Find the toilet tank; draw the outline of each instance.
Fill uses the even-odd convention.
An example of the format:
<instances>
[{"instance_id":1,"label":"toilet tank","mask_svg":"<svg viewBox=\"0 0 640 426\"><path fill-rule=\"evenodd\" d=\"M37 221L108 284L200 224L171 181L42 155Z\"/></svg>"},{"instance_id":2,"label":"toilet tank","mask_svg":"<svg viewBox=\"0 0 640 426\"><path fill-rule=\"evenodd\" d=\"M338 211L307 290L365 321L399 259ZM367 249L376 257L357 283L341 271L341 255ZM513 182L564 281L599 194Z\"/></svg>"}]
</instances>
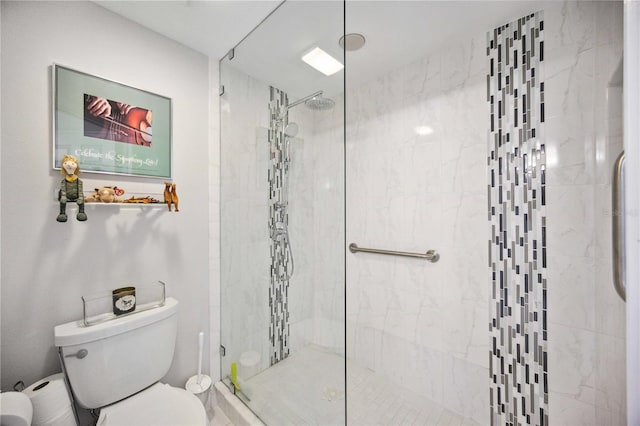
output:
<instances>
[{"instance_id":1,"label":"toilet tank","mask_svg":"<svg viewBox=\"0 0 640 426\"><path fill-rule=\"evenodd\" d=\"M105 406L123 399L159 381L169 370L173 357L177 331L177 300L168 297L163 306L108 321L103 323L84 327L81 320L67 323L54 327L55 345L60 348L68 377L76 400L82 407L91 409Z\"/></svg>"}]
</instances>

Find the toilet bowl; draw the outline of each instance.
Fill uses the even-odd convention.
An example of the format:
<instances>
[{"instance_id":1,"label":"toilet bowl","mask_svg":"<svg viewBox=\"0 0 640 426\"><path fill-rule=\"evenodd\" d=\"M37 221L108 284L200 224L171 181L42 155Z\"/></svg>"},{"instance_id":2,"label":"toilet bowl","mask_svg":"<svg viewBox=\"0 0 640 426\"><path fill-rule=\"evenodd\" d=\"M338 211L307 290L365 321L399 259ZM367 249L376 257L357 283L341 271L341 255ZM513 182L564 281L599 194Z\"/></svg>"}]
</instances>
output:
<instances>
[{"instance_id":1,"label":"toilet bowl","mask_svg":"<svg viewBox=\"0 0 640 426\"><path fill-rule=\"evenodd\" d=\"M106 426L129 425L144 426L206 426L208 422L205 409L198 398L184 389L170 386L159 382L167 373L172 363L177 333L178 300L168 297L162 306L90 326L84 326L81 320L55 326L54 341L59 351L74 399L81 407L101 410L97 425Z\"/></svg>"},{"instance_id":2,"label":"toilet bowl","mask_svg":"<svg viewBox=\"0 0 640 426\"><path fill-rule=\"evenodd\" d=\"M99 418L96 426L129 426L133 425L176 426L187 426L194 425L201 426L207 424L207 418L200 401L196 396L181 389L162 383L157 383L149 388L116 404L101 409Z\"/></svg>"}]
</instances>

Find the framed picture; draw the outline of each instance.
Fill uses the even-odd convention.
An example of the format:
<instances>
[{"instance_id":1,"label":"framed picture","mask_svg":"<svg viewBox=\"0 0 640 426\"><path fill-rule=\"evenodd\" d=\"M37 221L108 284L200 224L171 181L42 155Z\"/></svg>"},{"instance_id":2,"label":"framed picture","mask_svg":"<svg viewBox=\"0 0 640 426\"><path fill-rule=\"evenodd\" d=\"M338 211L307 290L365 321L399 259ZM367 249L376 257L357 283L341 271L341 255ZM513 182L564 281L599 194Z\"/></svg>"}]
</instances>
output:
<instances>
[{"instance_id":1,"label":"framed picture","mask_svg":"<svg viewBox=\"0 0 640 426\"><path fill-rule=\"evenodd\" d=\"M75 156L79 161L81 170L89 172L163 178L171 178L172 157L171 99L166 97L53 64L53 168L60 170L62 157L66 154Z\"/></svg>"}]
</instances>

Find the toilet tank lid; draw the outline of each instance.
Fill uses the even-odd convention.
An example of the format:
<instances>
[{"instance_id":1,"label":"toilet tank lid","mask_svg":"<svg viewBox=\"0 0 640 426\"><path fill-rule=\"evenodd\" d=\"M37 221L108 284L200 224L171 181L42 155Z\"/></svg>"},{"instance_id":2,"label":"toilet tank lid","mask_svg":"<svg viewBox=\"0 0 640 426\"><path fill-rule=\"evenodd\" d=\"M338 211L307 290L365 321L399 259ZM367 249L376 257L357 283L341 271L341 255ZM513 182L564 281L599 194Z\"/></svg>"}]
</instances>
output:
<instances>
[{"instance_id":1,"label":"toilet tank lid","mask_svg":"<svg viewBox=\"0 0 640 426\"><path fill-rule=\"evenodd\" d=\"M178 307L178 301L171 297L166 297L164 305L145 311L125 316L91 326L84 326L82 320L74 321L59 325L54 328L54 342L56 346L61 347L82 344L102 339L148 325L164 319L176 314Z\"/></svg>"}]
</instances>

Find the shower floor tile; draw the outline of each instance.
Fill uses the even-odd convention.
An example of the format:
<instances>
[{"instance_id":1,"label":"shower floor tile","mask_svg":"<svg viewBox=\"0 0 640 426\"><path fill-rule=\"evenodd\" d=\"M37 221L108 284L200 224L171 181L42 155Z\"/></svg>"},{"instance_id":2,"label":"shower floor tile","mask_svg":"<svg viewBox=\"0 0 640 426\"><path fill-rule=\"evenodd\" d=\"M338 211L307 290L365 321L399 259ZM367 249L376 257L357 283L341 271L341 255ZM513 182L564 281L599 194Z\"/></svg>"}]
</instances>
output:
<instances>
[{"instance_id":1,"label":"shower floor tile","mask_svg":"<svg viewBox=\"0 0 640 426\"><path fill-rule=\"evenodd\" d=\"M293 425L343 425L345 407L344 380L344 358L317 346L310 345L291 355L287 359L241 383L241 390L249 400L248 406L268 425L278 426ZM348 425L361 426L386 425L476 425L474 421L444 408L435 402L400 386L391 383L382 376L349 360L348 365Z\"/></svg>"}]
</instances>

